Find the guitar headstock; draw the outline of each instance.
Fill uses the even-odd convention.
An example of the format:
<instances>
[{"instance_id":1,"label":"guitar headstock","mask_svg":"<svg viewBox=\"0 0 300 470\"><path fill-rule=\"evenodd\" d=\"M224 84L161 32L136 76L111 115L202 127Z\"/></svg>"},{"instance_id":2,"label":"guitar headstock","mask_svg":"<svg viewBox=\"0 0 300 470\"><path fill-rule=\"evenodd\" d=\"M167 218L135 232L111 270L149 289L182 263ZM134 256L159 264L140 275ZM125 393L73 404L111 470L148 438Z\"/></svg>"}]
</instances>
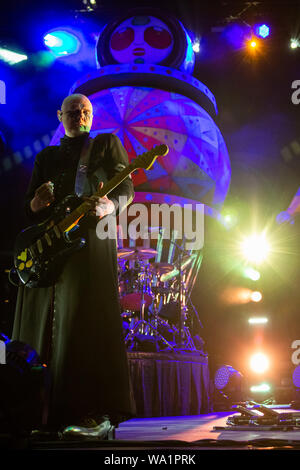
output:
<instances>
[{"instance_id":1,"label":"guitar headstock","mask_svg":"<svg viewBox=\"0 0 300 470\"><path fill-rule=\"evenodd\" d=\"M161 156L165 156L169 151L168 145L162 144L154 147L150 150L140 155L134 160L133 160L131 164L137 169L142 168L148 170L151 168L155 161L157 157Z\"/></svg>"}]
</instances>

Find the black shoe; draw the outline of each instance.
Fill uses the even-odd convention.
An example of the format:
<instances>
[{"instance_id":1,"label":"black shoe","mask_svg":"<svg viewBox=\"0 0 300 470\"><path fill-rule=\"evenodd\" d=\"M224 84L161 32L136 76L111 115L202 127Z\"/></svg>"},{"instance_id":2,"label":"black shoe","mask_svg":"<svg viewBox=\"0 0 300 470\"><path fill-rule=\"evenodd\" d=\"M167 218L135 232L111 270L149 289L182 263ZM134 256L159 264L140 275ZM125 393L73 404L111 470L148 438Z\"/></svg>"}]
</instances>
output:
<instances>
[{"instance_id":1,"label":"black shoe","mask_svg":"<svg viewBox=\"0 0 300 470\"><path fill-rule=\"evenodd\" d=\"M77 425L72 425L64 428L60 435L62 439L89 439L106 440L110 440L114 439L115 435L114 436L115 427L111 423L108 417L103 417L100 422L97 423L94 419L86 418Z\"/></svg>"}]
</instances>

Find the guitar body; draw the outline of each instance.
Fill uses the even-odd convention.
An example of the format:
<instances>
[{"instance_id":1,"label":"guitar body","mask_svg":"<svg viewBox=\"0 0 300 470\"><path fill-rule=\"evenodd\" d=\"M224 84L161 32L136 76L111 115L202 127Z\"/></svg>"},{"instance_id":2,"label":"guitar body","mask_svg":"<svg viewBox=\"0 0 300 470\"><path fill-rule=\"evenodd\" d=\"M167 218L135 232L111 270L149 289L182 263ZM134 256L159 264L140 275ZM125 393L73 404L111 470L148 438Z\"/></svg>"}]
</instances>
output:
<instances>
[{"instance_id":1,"label":"guitar body","mask_svg":"<svg viewBox=\"0 0 300 470\"><path fill-rule=\"evenodd\" d=\"M64 217L70 211L80 205L81 201L77 196L68 196L55 208L53 217L38 225L31 226L20 232L16 239L14 250L14 265L20 279L25 286L33 288L38 287L49 287L55 283L59 275L68 256L85 245L85 240L81 238L70 240L68 232L61 232L56 224L56 222Z\"/></svg>"}]
</instances>

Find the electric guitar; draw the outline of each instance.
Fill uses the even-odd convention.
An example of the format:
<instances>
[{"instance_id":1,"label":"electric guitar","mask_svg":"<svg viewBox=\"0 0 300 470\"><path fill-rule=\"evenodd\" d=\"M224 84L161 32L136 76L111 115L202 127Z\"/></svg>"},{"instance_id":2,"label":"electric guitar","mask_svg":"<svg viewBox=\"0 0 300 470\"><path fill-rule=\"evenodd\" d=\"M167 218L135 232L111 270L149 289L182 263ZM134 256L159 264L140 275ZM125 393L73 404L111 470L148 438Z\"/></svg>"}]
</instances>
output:
<instances>
[{"instance_id":1,"label":"electric guitar","mask_svg":"<svg viewBox=\"0 0 300 470\"><path fill-rule=\"evenodd\" d=\"M66 259L72 253L80 249L86 244L86 240L82 238L71 239L70 234L71 230L80 225L80 221L90 211L91 207L88 202L83 202L77 195L69 195L59 204L54 208L54 212L52 216L41 224L31 226L19 233L15 241L14 254L14 267L19 279L27 287L33 288L38 287L49 287L55 283ZM167 145L163 144L152 148L151 150L140 155L135 159L125 168L102 186L94 195L101 197L105 196L115 188L127 177L134 171L141 168L148 170L152 167L157 157L166 155L169 150Z\"/></svg>"}]
</instances>

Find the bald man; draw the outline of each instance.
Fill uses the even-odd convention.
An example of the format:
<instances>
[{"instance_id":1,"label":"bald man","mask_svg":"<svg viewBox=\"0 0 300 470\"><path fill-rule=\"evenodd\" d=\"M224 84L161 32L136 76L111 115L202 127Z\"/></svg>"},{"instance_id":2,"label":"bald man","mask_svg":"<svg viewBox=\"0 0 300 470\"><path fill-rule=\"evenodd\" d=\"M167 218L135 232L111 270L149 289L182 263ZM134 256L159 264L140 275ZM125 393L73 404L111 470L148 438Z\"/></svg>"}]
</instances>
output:
<instances>
[{"instance_id":1,"label":"bald man","mask_svg":"<svg viewBox=\"0 0 300 470\"><path fill-rule=\"evenodd\" d=\"M48 411L47 428L58 430L60 437L84 439L94 438L105 439L111 436L114 428L120 422L134 416L135 409L131 393L126 351L123 339L118 292L117 257L116 241L113 237L101 240L95 235L98 220L109 215L114 219L124 207L119 205L119 196L126 197L128 204L133 200L134 192L131 177L127 178L106 197L93 196L98 187L111 178L128 165L128 156L118 137L112 134L100 134L91 139L89 135L93 119L93 106L85 95L75 94L66 97L56 115L66 131L59 146L50 146L41 151L36 157L31 180L25 198L25 211L30 222L39 223L50 217L55 207L69 194L78 194L78 168L85 148L90 148L85 180L79 191L79 197L90 202L91 210L75 232L75 237L84 237L87 245L68 258L56 283L49 287L37 288L19 287L13 332L13 339L25 342L37 351L42 361L47 364L51 374L51 385Z\"/></svg>"}]
</instances>

